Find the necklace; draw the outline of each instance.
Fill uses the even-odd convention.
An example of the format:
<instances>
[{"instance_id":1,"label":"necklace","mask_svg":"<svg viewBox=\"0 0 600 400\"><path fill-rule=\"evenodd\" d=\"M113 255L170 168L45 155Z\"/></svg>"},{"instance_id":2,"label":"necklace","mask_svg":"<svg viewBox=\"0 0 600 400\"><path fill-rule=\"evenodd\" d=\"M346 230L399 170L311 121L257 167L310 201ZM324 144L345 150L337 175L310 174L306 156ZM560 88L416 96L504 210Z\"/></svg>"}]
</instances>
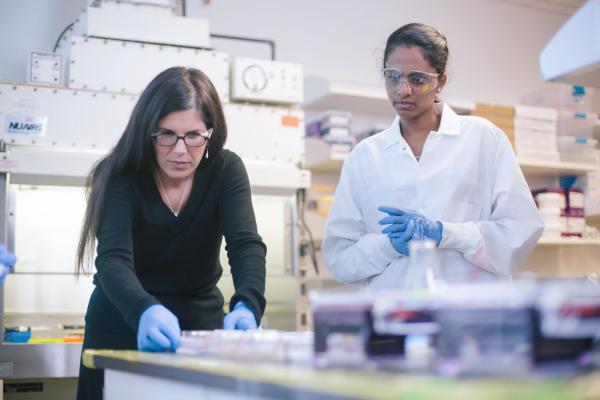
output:
<instances>
[{"instance_id":1,"label":"necklace","mask_svg":"<svg viewBox=\"0 0 600 400\"><path fill-rule=\"evenodd\" d=\"M176 212L175 210L174 210L164 187L160 178L159 174L157 173L156 175L158 180L160 189L162 194L165 198L167 200L167 204L171 212L177 217L181 209L185 195L186 192L191 181L191 174L189 175L185 186L180 198L179 206Z\"/></svg>"}]
</instances>

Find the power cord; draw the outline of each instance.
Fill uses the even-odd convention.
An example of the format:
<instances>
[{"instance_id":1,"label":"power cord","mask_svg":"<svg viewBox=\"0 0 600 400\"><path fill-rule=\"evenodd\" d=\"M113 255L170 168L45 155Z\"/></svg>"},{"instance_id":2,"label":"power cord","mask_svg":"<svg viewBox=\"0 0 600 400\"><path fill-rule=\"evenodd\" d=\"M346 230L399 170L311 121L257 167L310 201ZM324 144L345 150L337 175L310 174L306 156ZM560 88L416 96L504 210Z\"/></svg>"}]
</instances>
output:
<instances>
[{"instance_id":1,"label":"power cord","mask_svg":"<svg viewBox=\"0 0 600 400\"><path fill-rule=\"evenodd\" d=\"M306 200L306 189L299 189L298 193L300 200L300 206L299 219L302 227L308 236L308 252L310 256L316 275L319 275L319 269L316 254L316 250L312 233L306 222L305 218ZM302 248L305 247L303 242Z\"/></svg>"},{"instance_id":2,"label":"power cord","mask_svg":"<svg viewBox=\"0 0 600 400\"><path fill-rule=\"evenodd\" d=\"M53 49L52 52L55 53L59 45L61 40L67 31L71 28L72 28L75 22L73 22L66 26L57 39Z\"/></svg>"}]
</instances>

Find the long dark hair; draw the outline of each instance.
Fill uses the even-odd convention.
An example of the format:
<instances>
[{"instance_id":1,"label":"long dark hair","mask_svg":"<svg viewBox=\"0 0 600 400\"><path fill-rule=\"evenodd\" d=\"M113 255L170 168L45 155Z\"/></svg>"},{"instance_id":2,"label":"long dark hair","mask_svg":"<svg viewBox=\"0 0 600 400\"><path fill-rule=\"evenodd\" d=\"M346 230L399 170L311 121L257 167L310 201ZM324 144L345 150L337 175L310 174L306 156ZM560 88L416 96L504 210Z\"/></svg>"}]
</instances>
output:
<instances>
[{"instance_id":1,"label":"long dark hair","mask_svg":"<svg viewBox=\"0 0 600 400\"><path fill-rule=\"evenodd\" d=\"M162 72L153 79L142 93L132 113L124 132L113 149L93 167L87 179L87 204L76 256L76 274L91 272L91 263L95 247L95 240L102 215L106 187L110 179L117 174L126 173L136 174L143 171L153 171L157 166L151 136L160 119L173 112L191 109L195 109L199 111L207 129L213 128L213 132L206 149L211 157L202 161L209 162L217 157L223 148L227 135L226 123L218 93L208 77L201 71L193 68L173 67Z\"/></svg>"},{"instance_id":2,"label":"long dark hair","mask_svg":"<svg viewBox=\"0 0 600 400\"><path fill-rule=\"evenodd\" d=\"M436 71L440 74L445 73L449 55L449 51L446 38L443 34L433 27L420 23L411 23L401 27L395 31L388 37L384 53L384 67L385 67L389 56L394 49L399 46L412 47L416 46L421 49L423 56Z\"/></svg>"}]
</instances>

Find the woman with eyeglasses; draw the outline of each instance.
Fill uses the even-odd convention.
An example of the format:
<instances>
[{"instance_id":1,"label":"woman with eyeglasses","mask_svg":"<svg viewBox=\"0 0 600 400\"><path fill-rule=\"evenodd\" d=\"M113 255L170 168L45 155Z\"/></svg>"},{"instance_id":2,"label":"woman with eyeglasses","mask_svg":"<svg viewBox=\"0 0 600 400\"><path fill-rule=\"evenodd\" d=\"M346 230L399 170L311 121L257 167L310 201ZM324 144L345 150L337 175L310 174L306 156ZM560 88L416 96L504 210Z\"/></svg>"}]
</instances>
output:
<instances>
[{"instance_id":1,"label":"woman with eyeglasses","mask_svg":"<svg viewBox=\"0 0 600 400\"><path fill-rule=\"evenodd\" d=\"M180 344L181 330L256 329L266 306L264 295L266 247L257 231L247 173L240 157L223 148L227 135L227 127L218 94L206 75L197 69L174 67L161 72L141 94L123 134L112 151L95 166L88 179L89 197L77 255L77 274L84 272L96 249L94 289L88 305L83 349L135 349L147 351L175 351ZM231 311L224 317L224 299L216 285L223 273L218 256L224 236L236 293L229 301ZM102 399L103 371L87 369L81 364L77 399Z\"/></svg>"},{"instance_id":2,"label":"woman with eyeglasses","mask_svg":"<svg viewBox=\"0 0 600 400\"><path fill-rule=\"evenodd\" d=\"M337 280L352 284L366 284L375 289L405 288L408 263L408 242L414 239L432 239L441 255L441 277L450 283L508 278L534 247L543 230L543 224L506 135L489 121L471 116L459 116L446 104L437 100L447 80L446 67L449 53L445 37L437 30L424 24L412 23L399 28L389 36L384 53L382 73L388 97L397 115L389 128L360 142L352 151L345 162L328 219L323 246L325 259L332 274Z\"/></svg>"}]
</instances>

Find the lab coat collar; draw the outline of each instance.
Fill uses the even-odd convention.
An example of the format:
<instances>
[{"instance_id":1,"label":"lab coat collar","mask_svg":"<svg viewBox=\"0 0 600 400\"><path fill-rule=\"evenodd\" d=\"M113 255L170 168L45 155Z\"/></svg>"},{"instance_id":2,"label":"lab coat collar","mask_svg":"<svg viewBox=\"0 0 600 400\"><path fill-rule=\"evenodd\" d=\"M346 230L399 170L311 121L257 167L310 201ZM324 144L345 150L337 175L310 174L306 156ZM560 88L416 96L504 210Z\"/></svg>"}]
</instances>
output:
<instances>
[{"instance_id":1,"label":"lab coat collar","mask_svg":"<svg viewBox=\"0 0 600 400\"><path fill-rule=\"evenodd\" d=\"M445 103L439 103L434 106L442 109L442 114L439 129L436 133L451 135L456 135L460 134L461 130L460 119L458 115Z\"/></svg>"},{"instance_id":2,"label":"lab coat collar","mask_svg":"<svg viewBox=\"0 0 600 400\"><path fill-rule=\"evenodd\" d=\"M454 135L460 134L460 117L445 103L439 103L434 106L442 109L442 114L439 129L433 132L441 134ZM385 141L385 147L387 148L400 142L405 142L400 132L399 117L396 116L387 131Z\"/></svg>"}]
</instances>

